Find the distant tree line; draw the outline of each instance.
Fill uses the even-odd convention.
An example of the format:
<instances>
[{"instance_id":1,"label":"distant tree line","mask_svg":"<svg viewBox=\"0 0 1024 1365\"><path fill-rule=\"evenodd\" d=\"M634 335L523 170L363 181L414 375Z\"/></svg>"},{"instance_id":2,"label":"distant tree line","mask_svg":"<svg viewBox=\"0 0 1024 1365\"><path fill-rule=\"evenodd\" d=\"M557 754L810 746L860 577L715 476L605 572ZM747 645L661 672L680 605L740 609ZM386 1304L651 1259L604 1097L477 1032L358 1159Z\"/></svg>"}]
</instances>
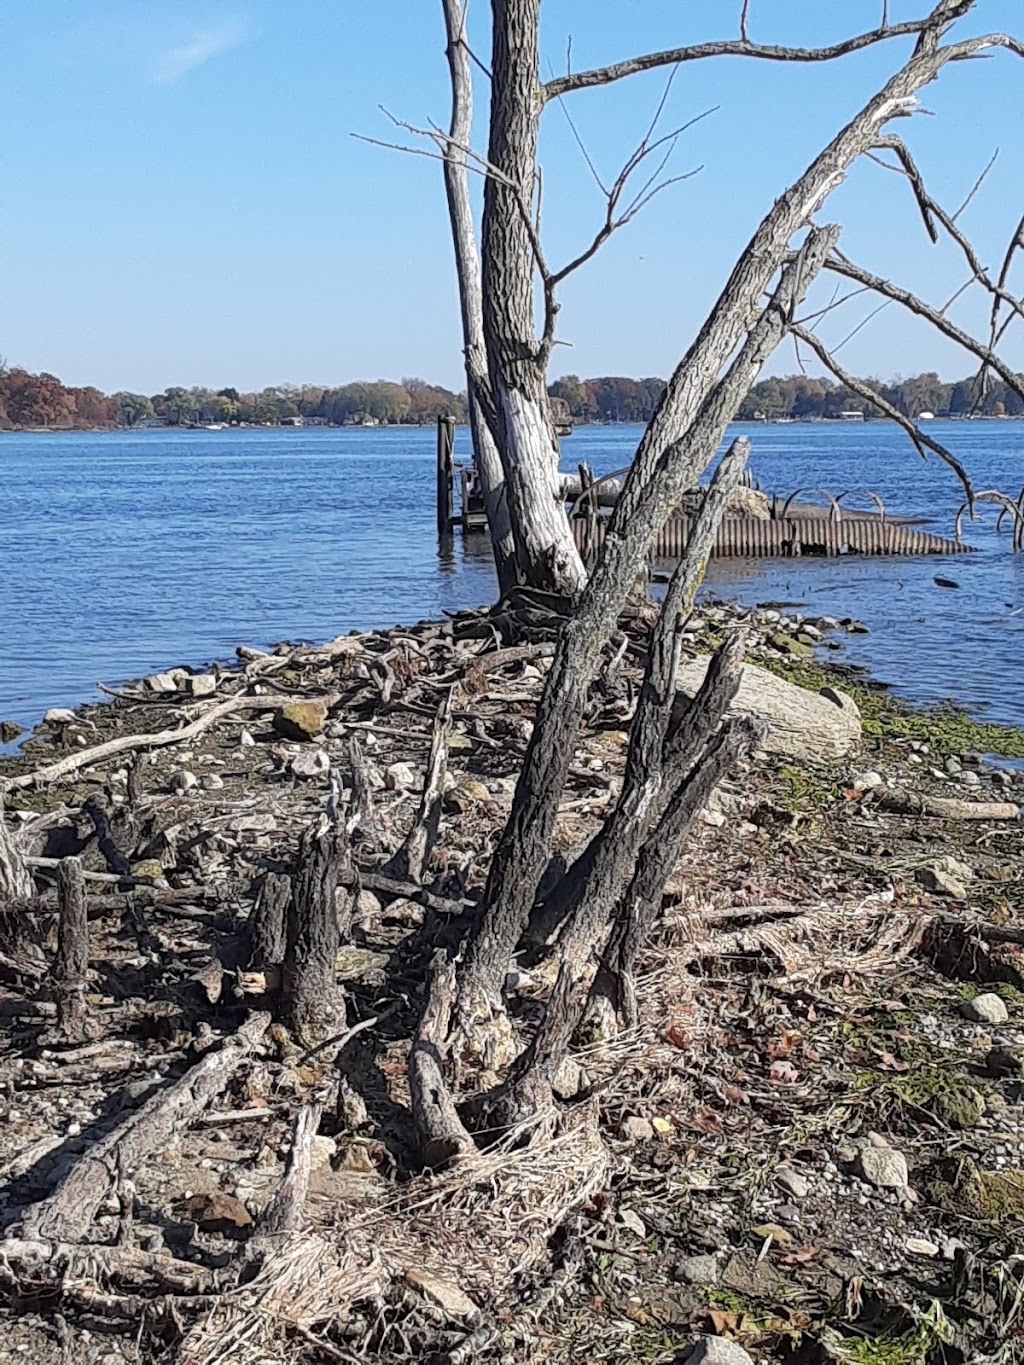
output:
<instances>
[{"instance_id":1,"label":"distant tree line","mask_svg":"<svg viewBox=\"0 0 1024 1365\"><path fill-rule=\"evenodd\" d=\"M982 386L977 377L946 383L934 372L885 382L874 378L864 382L901 412L915 419L925 412L938 417L964 417L974 413L987 416L1024 416L1024 404L1016 393L994 378ZM795 376L766 378L753 386L738 415L741 420L789 418L797 420L837 419L844 413L857 413L869 417L879 415L868 401L827 378ZM549 394L566 399L575 422L648 422L664 390L665 381L657 378L639 379L608 377L582 380L567 374L550 385Z\"/></svg>"},{"instance_id":2,"label":"distant tree line","mask_svg":"<svg viewBox=\"0 0 1024 1365\"><path fill-rule=\"evenodd\" d=\"M179 427L218 423L233 425L279 425L297 421L336 426L369 422L383 425L431 423L444 414L464 420L465 396L414 378L400 381L356 382L337 387L281 385L246 394L230 386L218 390L172 386L154 396L122 391L109 396L92 387L71 388L49 373L36 374L0 363L0 429L33 428L65 429L130 428L156 422Z\"/></svg>"},{"instance_id":3,"label":"distant tree line","mask_svg":"<svg viewBox=\"0 0 1024 1365\"><path fill-rule=\"evenodd\" d=\"M340 386L280 385L247 394L229 386L218 390L172 386L154 396L122 391L107 396L94 387L70 388L50 373L33 374L0 362L0 431L22 428L76 429L130 428L153 422L176 426L210 424L273 426L295 422L339 426L369 423L387 425L431 423L444 414L465 421L465 395L414 378L392 381L355 382ZM875 379L864 381L901 412L915 419L926 412L938 417L1024 416L1024 403L1017 394L995 378L982 385L976 377L948 383L932 372L885 382ZM751 390L738 415L741 420L790 418L796 420L836 419L846 412L877 416L868 401L829 379L795 375L762 379ZM549 385L550 396L564 398L576 423L648 423L666 385L661 378L604 377L584 380L568 374Z\"/></svg>"}]
</instances>

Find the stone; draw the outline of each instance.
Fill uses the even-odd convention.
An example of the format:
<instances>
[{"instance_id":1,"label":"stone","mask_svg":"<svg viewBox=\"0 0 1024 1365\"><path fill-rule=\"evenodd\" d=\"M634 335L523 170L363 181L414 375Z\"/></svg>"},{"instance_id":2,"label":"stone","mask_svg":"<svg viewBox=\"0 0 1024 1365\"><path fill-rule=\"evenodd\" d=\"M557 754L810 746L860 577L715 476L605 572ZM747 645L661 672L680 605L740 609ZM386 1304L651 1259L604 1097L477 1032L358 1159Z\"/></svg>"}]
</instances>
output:
<instances>
[{"instance_id":1,"label":"stone","mask_svg":"<svg viewBox=\"0 0 1024 1365\"><path fill-rule=\"evenodd\" d=\"M793 1243L793 1237L791 1233L777 1223L769 1222L752 1227L753 1235L763 1240L770 1237L774 1242L780 1245L787 1245Z\"/></svg>"},{"instance_id":2,"label":"stone","mask_svg":"<svg viewBox=\"0 0 1024 1365\"><path fill-rule=\"evenodd\" d=\"M178 792L184 792L196 786L199 780L195 774L186 769L181 769L173 773L168 783L170 790Z\"/></svg>"},{"instance_id":3,"label":"stone","mask_svg":"<svg viewBox=\"0 0 1024 1365\"><path fill-rule=\"evenodd\" d=\"M569 1101L575 1098L584 1087L584 1074L580 1064L570 1057L565 1057L551 1081L552 1090L556 1097L564 1101Z\"/></svg>"},{"instance_id":4,"label":"stone","mask_svg":"<svg viewBox=\"0 0 1024 1365\"><path fill-rule=\"evenodd\" d=\"M976 788L981 786L982 782L978 773L973 771L963 771L960 777L961 785L968 787Z\"/></svg>"},{"instance_id":5,"label":"stone","mask_svg":"<svg viewBox=\"0 0 1024 1365\"><path fill-rule=\"evenodd\" d=\"M300 752L291 759L289 769L294 776L305 779L317 779L325 777L330 771L331 765L330 757L325 750L318 748L311 748Z\"/></svg>"},{"instance_id":6,"label":"stone","mask_svg":"<svg viewBox=\"0 0 1024 1365\"><path fill-rule=\"evenodd\" d=\"M739 689L728 714L749 716L765 725L766 733L761 747L773 753L810 761L844 757L859 745L862 731L860 712L852 698L837 689L828 688L816 693L780 678L754 665L744 664ZM710 660L706 656L680 662L677 687L684 696L692 697L703 683Z\"/></svg>"},{"instance_id":7,"label":"stone","mask_svg":"<svg viewBox=\"0 0 1024 1365\"><path fill-rule=\"evenodd\" d=\"M905 1189L909 1183L909 1173L906 1158L902 1153L890 1147L877 1147L870 1144L859 1153L858 1164L860 1173L865 1181L878 1188Z\"/></svg>"},{"instance_id":8,"label":"stone","mask_svg":"<svg viewBox=\"0 0 1024 1365\"><path fill-rule=\"evenodd\" d=\"M720 828L726 824L726 817L721 811L705 808L700 812L700 818L704 824L711 827Z\"/></svg>"},{"instance_id":9,"label":"stone","mask_svg":"<svg viewBox=\"0 0 1024 1365\"><path fill-rule=\"evenodd\" d=\"M782 632L777 632L769 637L769 644L782 653L795 657L809 657L813 655L813 644L805 644L794 638Z\"/></svg>"},{"instance_id":10,"label":"stone","mask_svg":"<svg viewBox=\"0 0 1024 1365\"><path fill-rule=\"evenodd\" d=\"M238 742L240 747L255 747L256 741L250 731L243 728L240 733Z\"/></svg>"},{"instance_id":11,"label":"stone","mask_svg":"<svg viewBox=\"0 0 1024 1365\"><path fill-rule=\"evenodd\" d=\"M986 1102L984 1095L974 1087L966 1084L958 1084L946 1090L939 1091L929 1102L929 1109L946 1127L970 1130L977 1126L978 1122L985 1114Z\"/></svg>"},{"instance_id":12,"label":"stone","mask_svg":"<svg viewBox=\"0 0 1024 1365\"><path fill-rule=\"evenodd\" d=\"M285 738L301 742L312 740L322 733L327 715L326 702L309 700L295 700L284 704L274 713L273 724L274 730Z\"/></svg>"},{"instance_id":13,"label":"stone","mask_svg":"<svg viewBox=\"0 0 1024 1365\"><path fill-rule=\"evenodd\" d=\"M926 1239L917 1237L908 1237L905 1243L906 1250L912 1254L932 1258L938 1256L940 1249L938 1245Z\"/></svg>"},{"instance_id":14,"label":"stone","mask_svg":"<svg viewBox=\"0 0 1024 1365\"><path fill-rule=\"evenodd\" d=\"M856 791L869 791L884 785L884 778L876 771L872 770L854 774L851 780L851 787Z\"/></svg>"},{"instance_id":15,"label":"stone","mask_svg":"<svg viewBox=\"0 0 1024 1365\"><path fill-rule=\"evenodd\" d=\"M358 893L355 903L355 916L358 921L373 920L382 913L382 903L377 895L361 887Z\"/></svg>"},{"instance_id":16,"label":"stone","mask_svg":"<svg viewBox=\"0 0 1024 1365\"><path fill-rule=\"evenodd\" d=\"M631 1142L639 1142L652 1140L654 1133L653 1127L647 1119L641 1116L629 1116L624 1121L622 1127L624 1137Z\"/></svg>"},{"instance_id":17,"label":"stone","mask_svg":"<svg viewBox=\"0 0 1024 1365\"><path fill-rule=\"evenodd\" d=\"M749 1353L736 1343L721 1337L702 1337L691 1352L686 1358L685 1365L755 1365Z\"/></svg>"},{"instance_id":18,"label":"stone","mask_svg":"<svg viewBox=\"0 0 1024 1365\"><path fill-rule=\"evenodd\" d=\"M960 1011L963 1016L972 1021L992 1026L996 1026L1006 1023L1009 1017L1007 1008L1001 997L991 992L984 992L962 1003Z\"/></svg>"},{"instance_id":19,"label":"stone","mask_svg":"<svg viewBox=\"0 0 1024 1365\"><path fill-rule=\"evenodd\" d=\"M189 676L187 680L187 688L191 695L198 697L206 697L214 694L217 687L217 677L213 674L195 674Z\"/></svg>"},{"instance_id":20,"label":"stone","mask_svg":"<svg viewBox=\"0 0 1024 1365\"><path fill-rule=\"evenodd\" d=\"M983 1062L988 1075L999 1078L1009 1077L1020 1078L1024 1075L1024 1048L1000 1046L990 1049ZM992 1098L988 1104L992 1105Z\"/></svg>"},{"instance_id":21,"label":"stone","mask_svg":"<svg viewBox=\"0 0 1024 1365\"><path fill-rule=\"evenodd\" d=\"M794 1198L800 1200L805 1199L810 1190L810 1185L803 1175L788 1167L780 1167L776 1173L776 1183Z\"/></svg>"},{"instance_id":22,"label":"stone","mask_svg":"<svg viewBox=\"0 0 1024 1365\"><path fill-rule=\"evenodd\" d=\"M144 679L144 687L151 692L158 694L167 694L176 693L179 689L179 676L176 671L153 674Z\"/></svg>"},{"instance_id":23,"label":"stone","mask_svg":"<svg viewBox=\"0 0 1024 1365\"><path fill-rule=\"evenodd\" d=\"M225 784L223 777L219 774L215 773L207 773L201 780L202 787L206 790L219 790L224 788Z\"/></svg>"},{"instance_id":24,"label":"stone","mask_svg":"<svg viewBox=\"0 0 1024 1365\"><path fill-rule=\"evenodd\" d=\"M24 727L16 722L9 720L0 721L0 743L6 744L11 743L24 733Z\"/></svg>"},{"instance_id":25,"label":"stone","mask_svg":"<svg viewBox=\"0 0 1024 1365\"><path fill-rule=\"evenodd\" d=\"M682 1258L676 1268L676 1278L687 1283L702 1286L711 1286L717 1284L719 1277L719 1269L716 1257L711 1254L698 1254Z\"/></svg>"},{"instance_id":26,"label":"stone","mask_svg":"<svg viewBox=\"0 0 1024 1365\"><path fill-rule=\"evenodd\" d=\"M968 898L968 890L961 881L939 862L918 869L915 875L919 884L931 893L948 897L955 900L963 901Z\"/></svg>"},{"instance_id":27,"label":"stone","mask_svg":"<svg viewBox=\"0 0 1024 1365\"><path fill-rule=\"evenodd\" d=\"M44 715L43 719L45 724L61 725L74 723L76 719L75 713L71 710L66 708L50 708Z\"/></svg>"},{"instance_id":28,"label":"stone","mask_svg":"<svg viewBox=\"0 0 1024 1365\"><path fill-rule=\"evenodd\" d=\"M187 1220L195 1222L203 1232L230 1234L252 1225L253 1219L239 1199L224 1192L194 1194L184 1200L184 1213Z\"/></svg>"},{"instance_id":29,"label":"stone","mask_svg":"<svg viewBox=\"0 0 1024 1365\"><path fill-rule=\"evenodd\" d=\"M405 1272L406 1281L450 1316L470 1319L478 1314L477 1306L454 1281L444 1279L419 1269L407 1268Z\"/></svg>"},{"instance_id":30,"label":"stone","mask_svg":"<svg viewBox=\"0 0 1024 1365\"><path fill-rule=\"evenodd\" d=\"M332 1160L337 1152L337 1144L332 1138L324 1136L315 1136L313 1140L311 1150L311 1166L314 1170L330 1166Z\"/></svg>"},{"instance_id":31,"label":"stone","mask_svg":"<svg viewBox=\"0 0 1024 1365\"><path fill-rule=\"evenodd\" d=\"M637 1236L641 1238L647 1238L647 1228L640 1216L631 1208L619 1209L619 1216L620 1222Z\"/></svg>"},{"instance_id":32,"label":"stone","mask_svg":"<svg viewBox=\"0 0 1024 1365\"><path fill-rule=\"evenodd\" d=\"M386 768L384 776L386 790L399 791L408 791L417 790L421 784L420 774L408 762L396 762Z\"/></svg>"}]
</instances>

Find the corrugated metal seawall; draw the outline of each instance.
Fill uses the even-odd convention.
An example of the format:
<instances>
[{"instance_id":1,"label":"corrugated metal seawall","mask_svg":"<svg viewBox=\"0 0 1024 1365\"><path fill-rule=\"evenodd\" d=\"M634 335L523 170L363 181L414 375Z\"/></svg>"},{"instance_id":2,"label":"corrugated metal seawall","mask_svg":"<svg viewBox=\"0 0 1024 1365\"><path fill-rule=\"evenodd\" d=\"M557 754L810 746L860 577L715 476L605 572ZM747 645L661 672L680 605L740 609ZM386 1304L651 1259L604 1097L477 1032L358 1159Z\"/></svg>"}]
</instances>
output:
<instances>
[{"instance_id":1,"label":"corrugated metal seawall","mask_svg":"<svg viewBox=\"0 0 1024 1365\"><path fill-rule=\"evenodd\" d=\"M722 521L713 553L715 557L795 557L803 555L836 556L846 553L902 556L969 553L973 548L953 539L941 537L907 526L878 519L800 519L766 520L735 516ZM689 539L691 519L686 516L671 519L657 538L654 553L659 558L677 558L684 552ZM576 518L572 523L577 546L583 550L588 530L586 518ZM596 518L597 545L603 540L606 518Z\"/></svg>"}]
</instances>

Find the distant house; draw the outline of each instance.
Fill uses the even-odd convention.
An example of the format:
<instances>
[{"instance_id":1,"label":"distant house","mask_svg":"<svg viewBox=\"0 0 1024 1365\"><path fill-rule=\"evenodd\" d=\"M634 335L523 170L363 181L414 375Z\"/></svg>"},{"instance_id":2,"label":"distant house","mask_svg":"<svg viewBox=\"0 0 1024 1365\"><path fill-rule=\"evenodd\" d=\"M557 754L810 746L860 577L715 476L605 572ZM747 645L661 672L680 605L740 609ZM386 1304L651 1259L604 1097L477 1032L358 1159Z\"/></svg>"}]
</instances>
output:
<instances>
[{"instance_id":1,"label":"distant house","mask_svg":"<svg viewBox=\"0 0 1024 1365\"><path fill-rule=\"evenodd\" d=\"M918 421L930 421L935 420L935 414L930 411L923 411L918 414Z\"/></svg>"},{"instance_id":2,"label":"distant house","mask_svg":"<svg viewBox=\"0 0 1024 1365\"><path fill-rule=\"evenodd\" d=\"M856 410L844 410L839 413L840 420L861 421L865 421L865 415L862 411Z\"/></svg>"},{"instance_id":3,"label":"distant house","mask_svg":"<svg viewBox=\"0 0 1024 1365\"><path fill-rule=\"evenodd\" d=\"M280 425L291 427L302 427L304 423L301 415L295 416L288 416L281 419Z\"/></svg>"}]
</instances>

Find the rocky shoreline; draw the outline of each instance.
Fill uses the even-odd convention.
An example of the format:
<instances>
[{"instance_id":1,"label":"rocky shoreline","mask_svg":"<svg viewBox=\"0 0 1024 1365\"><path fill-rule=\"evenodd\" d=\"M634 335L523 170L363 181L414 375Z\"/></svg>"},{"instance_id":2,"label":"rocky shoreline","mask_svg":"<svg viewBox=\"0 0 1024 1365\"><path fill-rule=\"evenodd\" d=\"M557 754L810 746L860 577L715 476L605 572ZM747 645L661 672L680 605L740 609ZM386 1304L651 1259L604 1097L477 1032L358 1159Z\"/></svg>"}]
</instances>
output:
<instances>
[{"instance_id":1,"label":"rocky shoreline","mask_svg":"<svg viewBox=\"0 0 1024 1365\"><path fill-rule=\"evenodd\" d=\"M917 711L819 654L860 624L708 602L693 615L686 642L696 659L744 620L752 669L810 690L845 718L842 752L792 751L771 743L716 793L683 850L643 965L638 1036L581 1045L566 1104L587 1093L608 1161L602 1180L507 1282L456 1253L444 1303L428 1274L337 1322L294 1328L281 1359L342 1359L354 1341L367 1359L677 1361L703 1336L705 1360L792 1358L909 1364L945 1347L948 1359L981 1359L1012 1343L1024 1290L1018 1246L1024 1222L1024 893L1020 879L1022 775L988 755L1024 756L1024 736L948 711ZM237 667L157 674L98 705L52 714L0 769L8 826L32 861L40 901L2 924L0 986L7 1121L0 1130L0 1219L7 1236L93 1143L275 997L274 969L253 965L249 929L269 877L291 865L300 831L322 810L334 778L351 783L353 739L363 754L380 848L394 852L416 814L439 695L454 689L447 783L435 860L420 884L400 885L375 856L357 862L355 930L337 960L357 1032L333 1068L319 1067L272 1029L217 1105L132 1172L130 1201L107 1200L96 1219L97 1238L215 1271L247 1236L286 1169L291 1109L313 1092L325 1105L305 1216L327 1240L343 1209L370 1207L418 1184L406 1114L405 1065L431 952L459 941L508 806L552 646L540 621L529 644L507 644L493 615L464 612L446 622L342 638L319 648L240 649ZM561 811L559 849L576 849L615 797L643 637L626 637L624 691L596 698ZM151 1336L36 1303L6 1277L5 1348L11 1359L121 1362L158 1359ZM90 1037L72 1046L53 1038L54 864L70 854L83 858L90 903ZM540 952L508 984L524 1014L539 1008L551 987ZM470 1218L447 1234L472 1242Z\"/></svg>"}]
</instances>

